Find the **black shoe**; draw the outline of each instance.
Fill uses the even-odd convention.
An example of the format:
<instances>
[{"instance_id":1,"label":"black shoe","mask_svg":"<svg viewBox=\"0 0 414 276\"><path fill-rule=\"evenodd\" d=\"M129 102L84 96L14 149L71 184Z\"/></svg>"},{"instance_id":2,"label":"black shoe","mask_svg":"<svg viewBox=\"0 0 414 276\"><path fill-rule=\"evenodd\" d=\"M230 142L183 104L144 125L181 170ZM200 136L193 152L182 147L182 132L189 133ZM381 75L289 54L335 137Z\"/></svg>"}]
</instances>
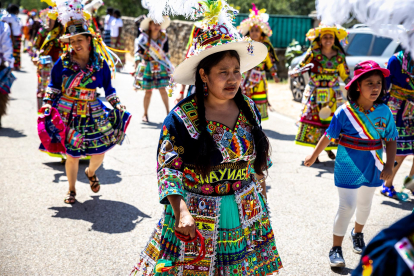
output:
<instances>
[{"instance_id":1,"label":"black shoe","mask_svg":"<svg viewBox=\"0 0 414 276\"><path fill-rule=\"evenodd\" d=\"M350 238L353 243L353 249L354 253L361 254L365 247L365 245L363 237L363 233L354 233L354 228L351 232L351 234Z\"/></svg>"},{"instance_id":2,"label":"black shoe","mask_svg":"<svg viewBox=\"0 0 414 276\"><path fill-rule=\"evenodd\" d=\"M332 248L329 253L329 258L330 266L333 267L345 267L345 261L342 254L342 249L340 246L336 246Z\"/></svg>"}]
</instances>

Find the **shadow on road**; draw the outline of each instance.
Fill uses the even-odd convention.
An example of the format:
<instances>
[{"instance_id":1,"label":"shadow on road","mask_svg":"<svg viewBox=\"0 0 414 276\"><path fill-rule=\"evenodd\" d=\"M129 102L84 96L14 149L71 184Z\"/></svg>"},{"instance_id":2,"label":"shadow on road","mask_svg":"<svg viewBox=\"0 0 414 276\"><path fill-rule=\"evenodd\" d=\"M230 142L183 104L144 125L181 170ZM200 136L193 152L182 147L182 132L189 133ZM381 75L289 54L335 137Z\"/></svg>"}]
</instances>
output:
<instances>
[{"instance_id":1,"label":"shadow on road","mask_svg":"<svg viewBox=\"0 0 414 276\"><path fill-rule=\"evenodd\" d=\"M16 130L11 128L0 128L0 137L18 138L28 137L26 135L21 131Z\"/></svg>"},{"instance_id":2,"label":"shadow on road","mask_svg":"<svg viewBox=\"0 0 414 276\"><path fill-rule=\"evenodd\" d=\"M106 169L103 165L97 170L96 174L99 180L101 185L109 185L118 183L122 181L121 175L120 171L115 170L111 169ZM52 162L44 163L43 164L51 168L56 171L60 171L57 173L55 173L53 183L59 183L62 176L65 176L65 165L61 164L58 158L56 162ZM86 168L87 168L89 164L89 160L80 160L79 166L78 177L77 182L87 183L89 186L89 181L86 176L84 172Z\"/></svg>"},{"instance_id":3,"label":"shadow on road","mask_svg":"<svg viewBox=\"0 0 414 276\"><path fill-rule=\"evenodd\" d=\"M322 177L324 173L325 174L332 174L334 173L334 169L335 161L331 160L333 161L326 161L316 164L314 163L311 167L311 168L315 168L320 170L317 175L314 176L318 177ZM304 162L302 162L301 166L304 166Z\"/></svg>"},{"instance_id":4,"label":"shadow on road","mask_svg":"<svg viewBox=\"0 0 414 276\"><path fill-rule=\"evenodd\" d=\"M351 275L353 271L354 270L346 267L342 268L331 268L332 272L333 272L340 275Z\"/></svg>"},{"instance_id":5,"label":"shadow on road","mask_svg":"<svg viewBox=\"0 0 414 276\"><path fill-rule=\"evenodd\" d=\"M268 138L285 141L294 141L295 137L295 135L288 135L279 133L272 130L264 129L264 133L268 136Z\"/></svg>"},{"instance_id":6,"label":"shadow on road","mask_svg":"<svg viewBox=\"0 0 414 276\"><path fill-rule=\"evenodd\" d=\"M161 129L161 128L163 124L164 123L155 123L151 122L147 122L145 123L141 123L145 126L141 128L145 129ZM147 126L149 127L146 127Z\"/></svg>"},{"instance_id":7,"label":"shadow on road","mask_svg":"<svg viewBox=\"0 0 414 276\"><path fill-rule=\"evenodd\" d=\"M82 203L78 202L69 207L52 207L48 210L53 210L57 212L51 217L78 220L83 220L92 223L92 226L90 230L112 234L129 232L133 230L137 224L141 222L145 218L152 218L132 205L121 202L108 200L100 200L98 196L92 196L92 200L88 200Z\"/></svg>"},{"instance_id":8,"label":"shadow on road","mask_svg":"<svg viewBox=\"0 0 414 276\"><path fill-rule=\"evenodd\" d=\"M410 200L411 201L402 202L404 201L399 201L395 200L395 202L393 201L384 201L380 204L385 205L392 207L397 208L403 209L401 210L412 211L414 208L414 202Z\"/></svg>"}]
</instances>

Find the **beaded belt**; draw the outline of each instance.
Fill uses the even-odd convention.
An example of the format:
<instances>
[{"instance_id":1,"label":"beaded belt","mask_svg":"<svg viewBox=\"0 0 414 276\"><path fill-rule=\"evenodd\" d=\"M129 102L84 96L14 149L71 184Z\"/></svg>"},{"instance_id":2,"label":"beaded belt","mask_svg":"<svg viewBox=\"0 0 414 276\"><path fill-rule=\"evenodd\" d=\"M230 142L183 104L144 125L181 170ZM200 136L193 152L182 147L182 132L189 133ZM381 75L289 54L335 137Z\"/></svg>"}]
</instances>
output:
<instances>
[{"instance_id":1,"label":"beaded belt","mask_svg":"<svg viewBox=\"0 0 414 276\"><path fill-rule=\"evenodd\" d=\"M65 96L69 98L74 100L87 101L94 101L96 98L96 89L91 89L79 87L74 87L76 88L69 88L64 91Z\"/></svg>"},{"instance_id":2,"label":"beaded belt","mask_svg":"<svg viewBox=\"0 0 414 276\"><path fill-rule=\"evenodd\" d=\"M411 102L414 102L414 90L408 90L393 84L391 88L390 93L391 96L401 100L407 100Z\"/></svg>"},{"instance_id":3,"label":"beaded belt","mask_svg":"<svg viewBox=\"0 0 414 276\"><path fill-rule=\"evenodd\" d=\"M350 136L342 134L340 137L339 141L339 145L349 148L364 151L378 150L383 148L381 147L383 147L381 139L369 140L371 139L363 139Z\"/></svg>"}]
</instances>

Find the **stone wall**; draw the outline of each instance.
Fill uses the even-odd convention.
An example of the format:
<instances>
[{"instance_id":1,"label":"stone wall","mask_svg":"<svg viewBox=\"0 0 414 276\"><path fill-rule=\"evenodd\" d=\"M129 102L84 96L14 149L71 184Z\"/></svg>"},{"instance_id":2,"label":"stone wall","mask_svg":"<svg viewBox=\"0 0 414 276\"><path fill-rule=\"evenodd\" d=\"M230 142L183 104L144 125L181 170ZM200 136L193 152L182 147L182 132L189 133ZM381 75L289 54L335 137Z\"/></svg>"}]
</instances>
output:
<instances>
[{"instance_id":1,"label":"stone wall","mask_svg":"<svg viewBox=\"0 0 414 276\"><path fill-rule=\"evenodd\" d=\"M188 21L176 20L172 20L170 25L167 29L167 33L169 41L169 53L171 57L171 62L176 66L184 60L186 54L188 39L191 33L193 22ZM123 29L123 33L125 40L125 45L127 50L133 55L134 53L134 41L137 36L138 30L133 17L122 17L124 25ZM285 79L287 78L287 69L285 66L285 49L276 49L276 53L279 59L278 68L279 77Z\"/></svg>"}]
</instances>

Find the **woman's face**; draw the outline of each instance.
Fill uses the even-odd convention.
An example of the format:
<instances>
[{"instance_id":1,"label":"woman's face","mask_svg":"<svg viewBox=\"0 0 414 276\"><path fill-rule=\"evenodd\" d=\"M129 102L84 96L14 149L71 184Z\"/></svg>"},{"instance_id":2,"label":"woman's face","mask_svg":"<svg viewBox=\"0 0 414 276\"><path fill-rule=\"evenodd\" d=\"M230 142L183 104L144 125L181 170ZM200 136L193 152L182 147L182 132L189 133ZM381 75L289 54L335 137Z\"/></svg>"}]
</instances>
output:
<instances>
[{"instance_id":1,"label":"woman's face","mask_svg":"<svg viewBox=\"0 0 414 276\"><path fill-rule=\"evenodd\" d=\"M77 54L81 54L88 53L90 52L89 47L90 47L91 37L86 37L82 35L77 35L75 36L70 38L70 44L72 48L75 52Z\"/></svg>"},{"instance_id":2,"label":"woman's face","mask_svg":"<svg viewBox=\"0 0 414 276\"><path fill-rule=\"evenodd\" d=\"M151 21L149 25L149 30L150 28L151 33L158 33L161 29L161 25L159 24L157 24L152 21Z\"/></svg>"},{"instance_id":3,"label":"woman's face","mask_svg":"<svg viewBox=\"0 0 414 276\"><path fill-rule=\"evenodd\" d=\"M376 74L367 78L360 82L360 87L357 89L360 89L360 98L362 97L364 101L375 102L379 96L381 92L382 88L382 77Z\"/></svg>"},{"instance_id":4,"label":"woman's face","mask_svg":"<svg viewBox=\"0 0 414 276\"><path fill-rule=\"evenodd\" d=\"M205 74L205 70L201 68L199 71L202 81L206 83L208 88L208 93L218 99L223 100L229 100L234 98L239 88L242 79L240 69L240 65L238 61L235 57L231 57L230 55L226 55L218 64L211 68L209 75Z\"/></svg>"},{"instance_id":5,"label":"woman's face","mask_svg":"<svg viewBox=\"0 0 414 276\"><path fill-rule=\"evenodd\" d=\"M251 27L249 32L250 36L250 38L256 41L260 41L261 37L261 32L262 34L261 28L258 26L255 25Z\"/></svg>"},{"instance_id":6,"label":"woman's face","mask_svg":"<svg viewBox=\"0 0 414 276\"><path fill-rule=\"evenodd\" d=\"M321 43L322 47L328 49L332 48L333 44L334 46L335 40L335 39L333 35L331 34L326 34L321 37Z\"/></svg>"}]
</instances>

